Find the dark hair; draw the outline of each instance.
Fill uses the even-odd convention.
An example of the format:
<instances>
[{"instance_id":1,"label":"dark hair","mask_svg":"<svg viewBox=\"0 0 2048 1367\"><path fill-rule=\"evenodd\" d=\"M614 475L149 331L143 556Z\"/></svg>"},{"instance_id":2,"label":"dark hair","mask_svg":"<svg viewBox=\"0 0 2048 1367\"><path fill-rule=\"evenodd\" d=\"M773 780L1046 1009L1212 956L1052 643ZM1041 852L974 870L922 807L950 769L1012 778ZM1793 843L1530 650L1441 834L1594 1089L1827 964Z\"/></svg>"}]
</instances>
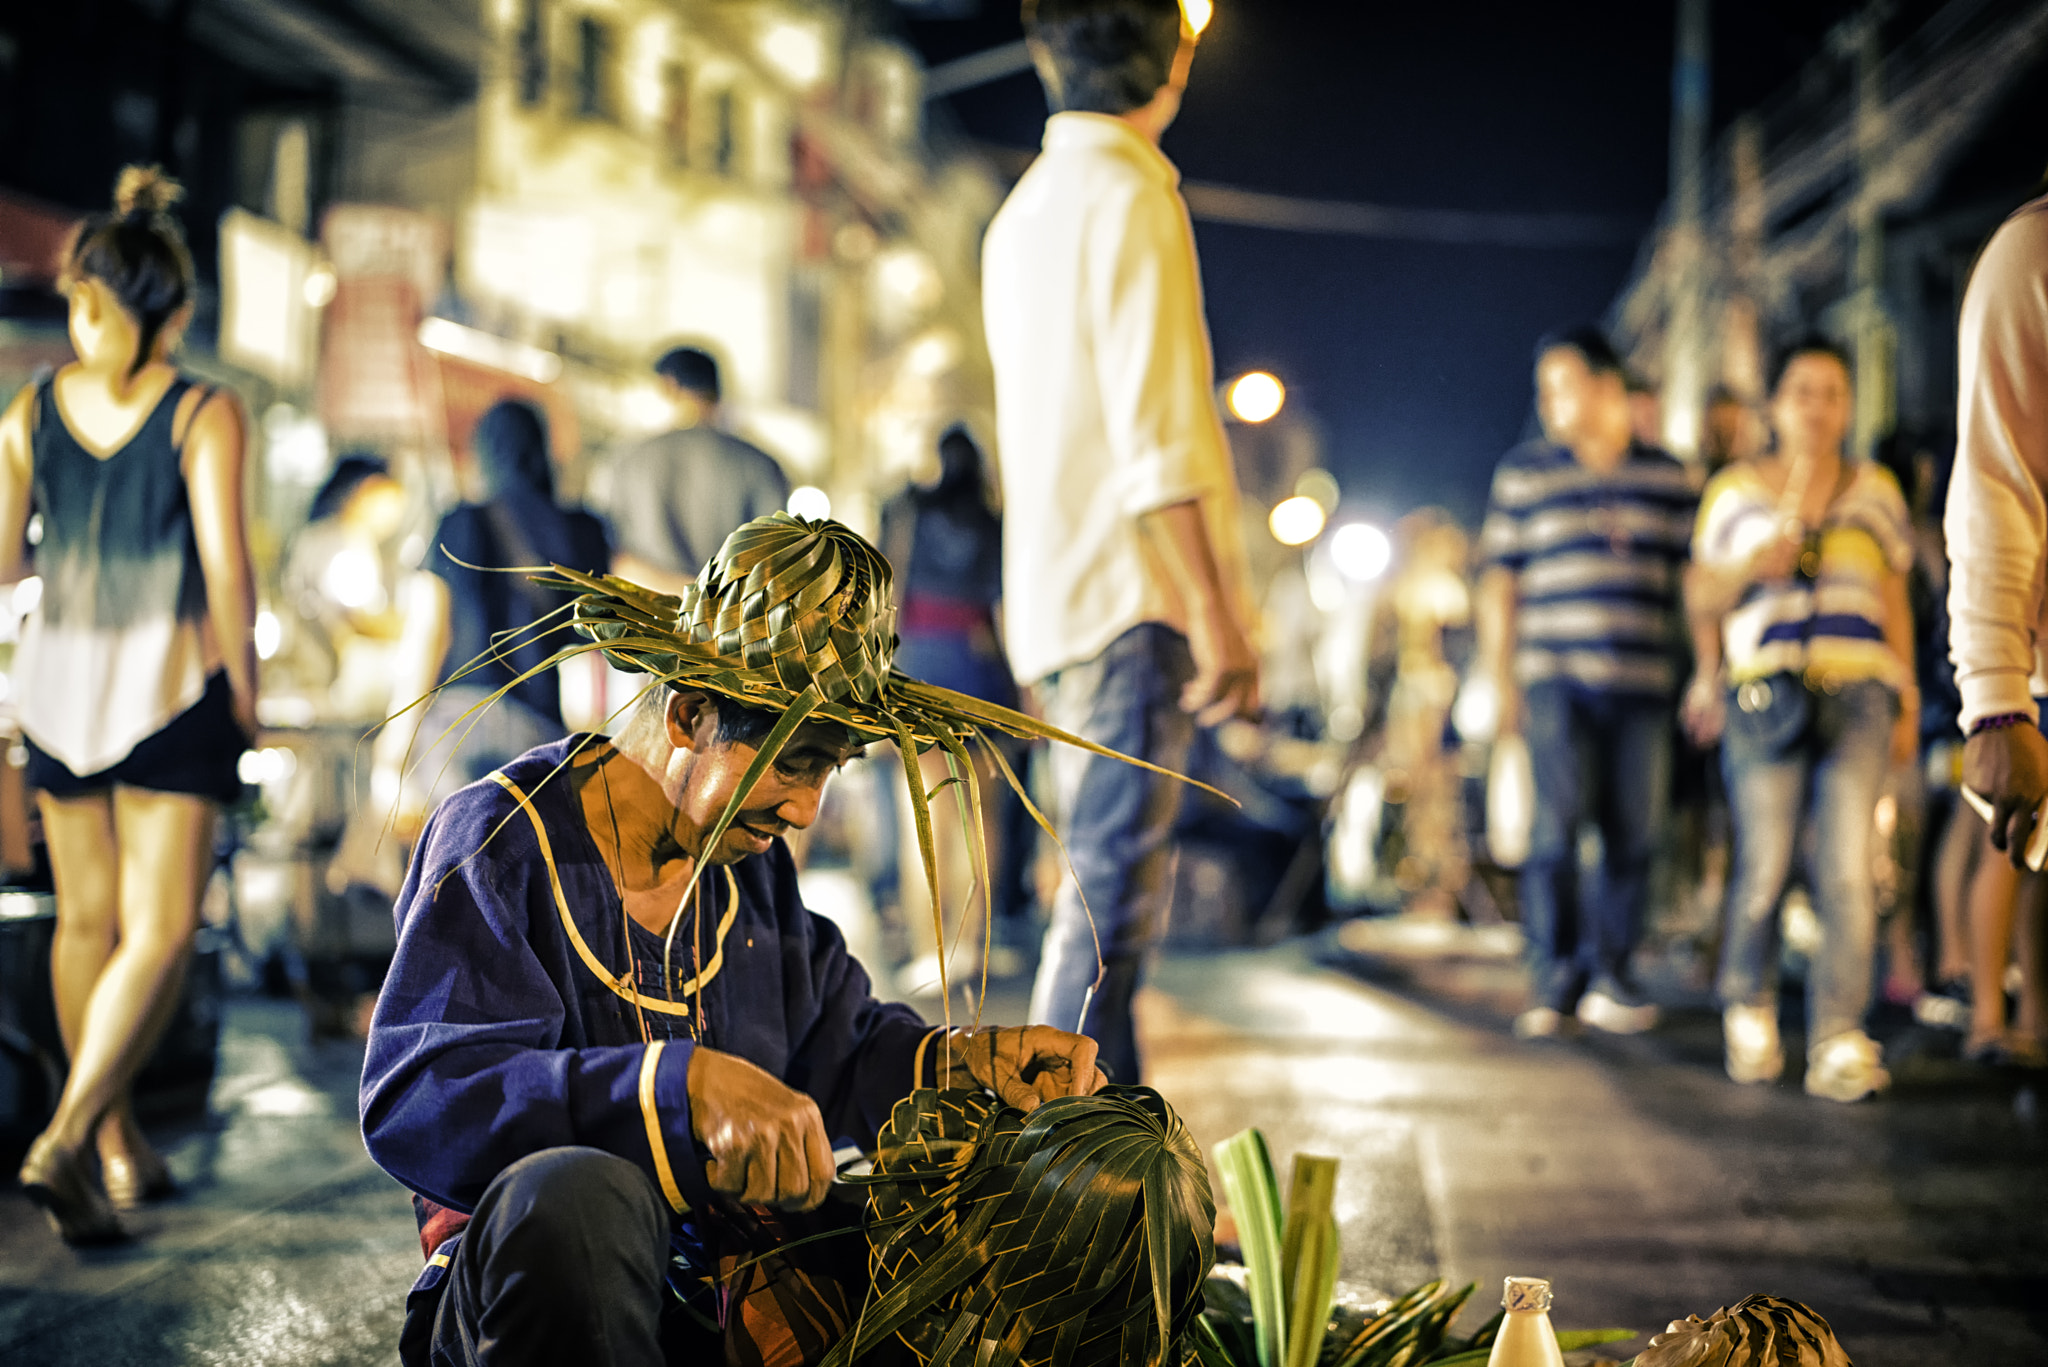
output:
<instances>
[{"instance_id":1,"label":"dark hair","mask_svg":"<svg viewBox=\"0 0 2048 1367\"><path fill-rule=\"evenodd\" d=\"M721 745L739 744L758 749L784 715L776 711L746 706L720 694L686 688L662 687L648 690L642 697L640 705L654 709L653 715L665 716L669 700L678 692L702 691L716 718L716 742Z\"/></svg>"},{"instance_id":2,"label":"dark hair","mask_svg":"<svg viewBox=\"0 0 2048 1367\"><path fill-rule=\"evenodd\" d=\"M1778 353L1770 371L1767 393L1775 394L1791 364L1799 358L1807 356L1823 356L1833 358L1853 381L1854 368L1848 352L1842 345L1819 333L1809 333L1797 339Z\"/></svg>"},{"instance_id":3,"label":"dark hair","mask_svg":"<svg viewBox=\"0 0 2048 1367\"><path fill-rule=\"evenodd\" d=\"M138 347L127 374L132 378L148 359L165 324L195 293L195 270L181 231L169 211L184 191L158 167L128 166L120 172L114 192L114 210L90 215L80 225L65 254L61 278L66 285L86 277L104 283L139 324Z\"/></svg>"},{"instance_id":4,"label":"dark hair","mask_svg":"<svg viewBox=\"0 0 2048 1367\"><path fill-rule=\"evenodd\" d=\"M545 416L535 405L523 399L501 399L481 416L472 432L470 444L492 498L514 491L529 492L553 500L554 475Z\"/></svg>"},{"instance_id":5,"label":"dark hair","mask_svg":"<svg viewBox=\"0 0 2048 1367\"><path fill-rule=\"evenodd\" d=\"M1580 323L1548 332L1540 338L1534 351L1533 360L1538 363L1550 352L1565 349L1577 352L1593 375L1612 374L1628 383L1628 371L1605 334L1592 323Z\"/></svg>"},{"instance_id":6,"label":"dark hair","mask_svg":"<svg viewBox=\"0 0 2048 1367\"><path fill-rule=\"evenodd\" d=\"M940 469L937 481L929 487L913 490L913 497L920 505L986 509L985 476L982 453L968 429L963 424L953 424L940 436L938 444Z\"/></svg>"},{"instance_id":7,"label":"dark hair","mask_svg":"<svg viewBox=\"0 0 2048 1367\"><path fill-rule=\"evenodd\" d=\"M1041 48L1047 60L1040 73L1050 105L1057 111L1080 111L1119 116L1146 105L1169 80L1181 37L1182 15L1179 0L1024 0L1023 19L1026 36Z\"/></svg>"},{"instance_id":8,"label":"dark hair","mask_svg":"<svg viewBox=\"0 0 2048 1367\"><path fill-rule=\"evenodd\" d=\"M357 491L371 479L389 477L389 464L383 458L352 453L341 458L313 498L307 514L308 522L317 522L340 514Z\"/></svg>"},{"instance_id":9,"label":"dark hair","mask_svg":"<svg viewBox=\"0 0 2048 1367\"><path fill-rule=\"evenodd\" d=\"M714 404L721 398L720 370L716 359L705 350L690 345L671 348L657 360L654 367L656 373L679 387L703 397Z\"/></svg>"}]
</instances>

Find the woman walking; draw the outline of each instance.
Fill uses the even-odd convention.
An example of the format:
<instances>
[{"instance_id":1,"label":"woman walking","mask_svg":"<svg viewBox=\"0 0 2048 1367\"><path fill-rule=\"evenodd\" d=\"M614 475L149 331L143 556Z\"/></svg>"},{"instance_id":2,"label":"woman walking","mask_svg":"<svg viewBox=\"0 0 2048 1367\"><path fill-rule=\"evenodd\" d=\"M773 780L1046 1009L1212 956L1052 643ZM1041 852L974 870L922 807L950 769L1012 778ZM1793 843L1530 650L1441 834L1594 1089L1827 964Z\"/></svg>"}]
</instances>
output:
<instances>
[{"instance_id":1,"label":"woman walking","mask_svg":"<svg viewBox=\"0 0 2048 1367\"><path fill-rule=\"evenodd\" d=\"M1775 449L1717 475L1703 495L1687 595L1699 668L1686 697L1687 718L1696 738L1711 735L1726 715L1723 761L1734 821L1735 857L1719 983L1728 1074L1739 1083L1773 1081L1785 1066L1777 1022L1778 911L1806 814L1813 821L1816 856L1809 883L1823 936L1807 974L1808 1059L1804 1087L1811 1094L1846 1103L1882 1091L1889 1083L1879 1046L1861 1028L1872 995L1876 908L1871 859L1874 810L1889 764L1911 760L1919 710L1906 579L1914 554L1909 516L1897 483L1882 467L1843 456L1852 410L1850 366L1839 348L1817 339L1796 344L1780 363L1770 396Z\"/></svg>"},{"instance_id":2,"label":"woman walking","mask_svg":"<svg viewBox=\"0 0 2048 1367\"><path fill-rule=\"evenodd\" d=\"M233 397L184 377L169 359L190 316L194 268L170 209L181 191L157 170L129 167L119 178L114 211L88 217L69 248L63 280L76 361L23 391L0 419L0 547L21 547L32 511L42 523L33 563L44 593L25 628L17 674L22 724L54 871L59 918L51 957L56 1006L71 1069L52 1120L30 1148L19 1179L68 1243L95 1243L124 1237L116 1209L169 1193L171 1177L134 1122L127 1089L170 1017L189 958L220 807L238 797L237 760L255 732L254 587L243 516L244 420ZM101 1173L94 1175L87 1148L96 1142Z\"/></svg>"}]
</instances>

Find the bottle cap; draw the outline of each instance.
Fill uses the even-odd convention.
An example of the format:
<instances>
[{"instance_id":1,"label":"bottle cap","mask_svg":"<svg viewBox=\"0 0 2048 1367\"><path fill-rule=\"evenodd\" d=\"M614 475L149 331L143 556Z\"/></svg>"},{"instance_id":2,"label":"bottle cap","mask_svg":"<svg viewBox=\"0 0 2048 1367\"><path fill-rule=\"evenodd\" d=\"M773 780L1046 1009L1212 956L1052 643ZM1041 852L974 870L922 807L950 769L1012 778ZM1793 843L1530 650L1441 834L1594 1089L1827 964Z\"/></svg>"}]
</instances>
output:
<instances>
[{"instance_id":1,"label":"bottle cap","mask_svg":"<svg viewBox=\"0 0 2048 1367\"><path fill-rule=\"evenodd\" d=\"M1510 1276L1505 1279L1502 1307L1509 1312L1547 1312L1553 1303L1549 1280L1531 1277Z\"/></svg>"}]
</instances>

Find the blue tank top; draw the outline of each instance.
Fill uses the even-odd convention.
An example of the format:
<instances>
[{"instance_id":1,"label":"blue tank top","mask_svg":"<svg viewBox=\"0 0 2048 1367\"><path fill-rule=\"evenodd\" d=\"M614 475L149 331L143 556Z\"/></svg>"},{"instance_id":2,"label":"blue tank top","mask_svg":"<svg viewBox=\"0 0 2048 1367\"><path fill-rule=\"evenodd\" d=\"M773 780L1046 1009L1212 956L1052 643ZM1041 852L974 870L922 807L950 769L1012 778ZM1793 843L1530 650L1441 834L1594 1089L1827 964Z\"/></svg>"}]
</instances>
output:
<instances>
[{"instance_id":1,"label":"blue tank top","mask_svg":"<svg viewBox=\"0 0 2048 1367\"><path fill-rule=\"evenodd\" d=\"M25 624L17 676L22 727L38 746L83 777L110 767L200 698L221 657L212 631L182 462L182 435L174 431L181 402L194 383L180 375L129 440L103 458L84 447L63 419L50 376L37 385L32 416L32 507L42 526L33 564L43 589Z\"/></svg>"}]
</instances>

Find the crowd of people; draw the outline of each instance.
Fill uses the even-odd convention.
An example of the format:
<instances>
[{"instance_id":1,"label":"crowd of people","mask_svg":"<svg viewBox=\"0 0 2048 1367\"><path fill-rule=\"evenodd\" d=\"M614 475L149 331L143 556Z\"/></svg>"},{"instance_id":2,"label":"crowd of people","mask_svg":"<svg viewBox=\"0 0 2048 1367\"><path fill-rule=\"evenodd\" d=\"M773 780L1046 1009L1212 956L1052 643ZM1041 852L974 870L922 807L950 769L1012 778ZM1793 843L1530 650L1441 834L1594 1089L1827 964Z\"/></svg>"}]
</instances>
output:
<instances>
[{"instance_id":1,"label":"crowd of people","mask_svg":"<svg viewBox=\"0 0 2048 1367\"><path fill-rule=\"evenodd\" d=\"M792 518L776 462L723 429L716 361L680 347L656 364L685 422L612 460L586 511L561 497L545 414L517 397L493 405L471 434L472 497L443 512L413 571L392 554L408 494L390 465L361 455L337 463L287 561L284 595L322 635L344 705L400 712L376 739L370 811L414 848L396 900L397 953L370 1022L361 1116L371 1155L414 1193L427 1265L407 1307L406 1362L551 1360L602 1340L618 1361L662 1361L703 1347L706 1304L736 1360L805 1360L844 1329L861 1269L796 1257L847 1147L868 1147L895 1099L954 1071L1023 1108L1145 1076L1132 1004L1166 912L1177 810L1197 730L1258 715L1260 683L1236 478L1220 417L1187 210L1158 139L1177 113L1195 45L1175 0L1038 0L1026 28L1052 108L1043 150L989 227L982 281L1001 455L995 482L965 429L938 441L936 478L890 503L875 546L837 523ZM1443 518L1410 519L1395 581L1432 605L1401 630L1404 683L1383 699L1431 862L1418 885L1435 906L1466 874L1452 777L1424 757L1457 711L1440 635L1470 610L1496 738L1525 744L1535 787L1518 900L1532 971L1519 1036L1654 1029L1659 1011L1635 973L1674 792L1696 813L1726 807L1726 898L1713 940L1729 1077L1761 1085L1786 1070L1777 981L1795 868L1818 926L1806 968L1804 1089L1846 1103L1890 1084L1869 1020L1877 993L1927 1006L1963 979L1970 1057L2042 1066L2045 876L2020 870L2048 783L2037 644L2048 637L2048 201L2036 201L1993 239L1964 306L1958 446L1941 549L1937 462L1911 442L1888 464L1850 451L1855 369L1839 345L1811 336L1785 347L1756 407L1717 392L1696 464L1654 445L1654 399L1594 327L1557 331L1534 350L1538 436L1499 462L1467 597L1464 534ZM0 420L0 544L33 544L45 594L19 669L20 715L57 879L56 997L72 1072L20 1178L69 1242L122 1238L119 1210L170 1188L125 1099L188 961L218 813L239 791L233 761L256 733L255 589L243 509L245 425L234 396L187 379L170 359L195 289L166 180L135 170L70 248L65 284L78 360L23 393ZM1053 818L1072 875L1052 901L1027 1026L948 1031L878 998L832 923L805 912L791 849L836 769L877 741L902 746L909 792L971 786L976 804L912 802L903 825L931 859L932 934L912 949L935 958L1002 849L928 813L997 807L1016 750L965 748L980 727L1048 737ZM605 738L570 734L556 654L567 611L616 626L611 661L654 678ZM361 830L334 855L339 878L373 877ZM739 1260L752 1269L737 1300L703 1297ZM412 763L420 739L455 739L444 763ZM739 1222L724 1201L779 1208L776 1220ZM573 570L582 593L510 570ZM2015 945L2020 1011L2006 1018Z\"/></svg>"}]
</instances>

